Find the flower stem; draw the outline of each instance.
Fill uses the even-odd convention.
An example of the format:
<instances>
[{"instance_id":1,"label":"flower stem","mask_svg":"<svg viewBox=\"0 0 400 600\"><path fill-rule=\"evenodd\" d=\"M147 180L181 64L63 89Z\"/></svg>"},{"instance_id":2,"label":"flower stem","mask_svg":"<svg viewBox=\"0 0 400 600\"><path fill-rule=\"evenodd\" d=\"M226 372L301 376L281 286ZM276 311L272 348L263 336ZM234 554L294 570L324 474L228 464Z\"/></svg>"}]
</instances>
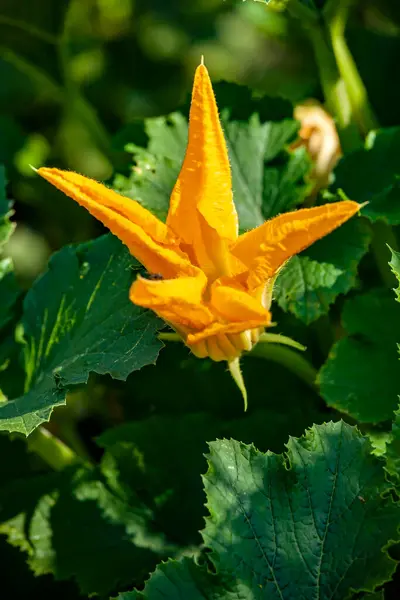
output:
<instances>
[{"instance_id":1,"label":"flower stem","mask_svg":"<svg viewBox=\"0 0 400 600\"><path fill-rule=\"evenodd\" d=\"M331 12L326 15L326 24L330 37L333 51L340 74L343 79L351 105L352 113L361 133L364 137L372 130L377 128L378 123L369 101L367 92L352 55L348 47L345 37L345 31L351 5L354 0L340 0L335 6Z\"/></svg>"},{"instance_id":2,"label":"flower stem","mask_svg":"<svg viewBox=\"0 0 400 600\"><path fill-rule=\"evenodd\" d=\"M353 118L351 101L349 95L345 82L340 73L336 61L331 42L322 23L317 21L317 23L305 24L304 28L312 44L327 108L329 112L333 115L336 121L343 151L347 152L362 145L362 139L359 133L358 128Z\"/></svg>"},{"instance_id":3,"label":"flower stem","mask_svg":"<svg viewBox=\"0 0 400 600\"><path fill-rule=\"evenodd\" d=\"M75 452L43 426L39 426L27 439L28 449L39 456L51 467L55 470L61 470L68 466L81 462L81 460Z\"/></svg>"},{"instance_id":4,"label":"flower stem","mask_svg":"<svg viewBox=\"0 0 400 600\"><path fill-rule=\"evenodd\" d=\"M174 332L161 332L158 334L158 338L162 341L175 342L183 342L183 340L181 336Z\"/></svg>"},{"instance_id":5,"label":"flower stem","mask_svg":"<svg viewBox=\"0 0 400 600\"><path fill-rule=\"evenodd\" d=\"M271 343L258 343L248 355L255 357L274 361L284 366L295 374L309 386L315 390L317 388L316 383L317 371L304 356L296 352L289 347Z\"/></svg>"}]
</instances>

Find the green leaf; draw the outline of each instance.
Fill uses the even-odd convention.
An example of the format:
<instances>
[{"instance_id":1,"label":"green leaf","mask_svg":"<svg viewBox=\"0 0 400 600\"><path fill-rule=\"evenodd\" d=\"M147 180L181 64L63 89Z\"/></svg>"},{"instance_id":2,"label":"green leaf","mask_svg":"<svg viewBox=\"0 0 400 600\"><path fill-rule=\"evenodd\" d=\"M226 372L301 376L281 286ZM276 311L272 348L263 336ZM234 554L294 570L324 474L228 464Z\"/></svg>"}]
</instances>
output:
<instances>
[{"instance_id":1,"label":"green leaf","mask_svg":"<svg viewBox=\"0 0 400 600\"><path fill-rule=\"evenodd\" d=\"M387 463L387 469L390 474L400 478L400 407L398 407L394 414L394 419L392 425L391 433L389 442L386 446L386 451L385 456Z\"/></svg>"},{"instance_id":2,"label":"green leaf","mask_svg":"<svg viewBox=\"0 0 400 600\"><path fill-rule=\"evenodd\" d=\"M397 343L400 338L400 306L393 301L392 294L386 290L376 290L367 294L354 297L347 301L344 308L342 318L347 335L333 346L327 361L321 370L318 377L321 394L328 404L360 421L375 423L390 419L397 406L399 389L398 378L399 366L397 348Z\"/></svg>"},{"instance_id":3,"label":"green leaf","mask_svg":"<svg viewBox=\"0 0 400 600\"><path fill-rule=\"evenodd\" d=\"M11 222L9 218L13 213L11 209L11 203L7 200L6 195L6 179L4 166L0 165L0 252L3 245L7 242L13 231L15 227L15 224Z\"/></svg>"},{"instance_id":4,"label":"green leaf","mask_svg":"<svg viewBox=\"0 0 400 600\"><path fill-rule=\"evenodd\" d=\"M135 277L134 270L138 268L127 251L117 239L109 235L76 248L67 247L54 255L49 264L49 270L34 285L25 298L23 323L26 342L25 365L27 376L25 394L0 406L0 429L20 432L28 435L41 423L49 419L54 407L65 403L66 392L74 385L85 383L90 372L107 373L118 379L125 379L131 372L155 361L162 345L154 335L162 323L151 313L133 305L128 298L129 287Z\"/></svg>"},{"instance_id":5,"label":"green leaf","mask_svg":"<svg viewBox=\"0 0 400 600\"><path fill-rule=\"evenodd\" d=\"M0 325L0 331L13 317L15 304L20 295L21 292L16 282L13 270L12 259L6 258L0 261L0 294L1 302Z\"/></svg>"},{"instance_id":6,"label":"green leaf","mask_svg":"<svg viewBox=\"0 0 400 600\"><path fill-rule=\"evenodd\" d=\"M345 294L356 285L358 265L360 260L367 251L371 240L371 230L363 220L354 218L329 235L316 243L298 256L292 258L279 275L274 291L274 295L280 307L285 311L290 311L307 325L328 312L330 306L340 294Z\"/></svg>"},{"instance_id":7,"label":"green leaf","mask_svg":"<svg viewBox=\"0 0 400 600\"><path fill-rule=\"evenodd\" d=\"M298 124L291 117L291 106L285 101L267 98L254 101L247 90L231 84L220 84L215 87L231 164L234 195L241 229L246 230L260 225L264 220L294 207L303 201L309 189L304 179L311 169L311 162L304 147L288 153L287 148L297 132ZM174 113L168 116L146 119L145 128L149 140L147 149L143 150L131 144L127 147L133 154L135 165L129 180L119 175L115 181L115 187L124 194L139 201L162 219L166 217L171 192L181 168L187 141L187 118L180 113Z\"/></svg>"},{"instance_id":8,"label":"green leaf","mask_svg":"<svg viewBox=\"0 0 400 600\"><path fill-rule=\"evenodd\" d=\"M281 450L289 434L298 435L314 421L323 421L326 416L298 404L285 409L272 406L267 409L256 410L237 419L226 419L204 412L196 412L178 416L158 415L121 425L103 433L96 442L106 450L106 456L103 460L103 470L107 470L107 461L111 461L111 466L118 474L118 486L125 491L128 502L131 490L140 490L155 503L154 511L156 520L169 539L186 546L200 543L198 531L202 526L205 514L204 505L204 496L199 475L205 468L204 454L207 450L206 440L222 437L236 437L246 442L252 442L270 450ZM186 510L181 510L183 504Z\"/></svg>"},{"instance_id":9,"label":"green leaf","mask_svg":"<svg viewBox=\"0 0 400 600\"><path fill-rule=\"evenodd\" d=\"M400 127L393 127L372 132L367 139L365 148L346 155L340 162L335 172L335 178L334 189L342 189L350 199L360 202L370 202L367 206L362 209L362 213L372 221L382 218L388 223L394 225L400 224Z\"/></svg>"},{"instance_id":10,"label":"green leaf","mask_svg":"<svg viewBox=\"0 0 400 600\"><path fill-rule=\"evenodd\" d=\"M210 514L202 534L213 564L214 575L204 567L186 559L161 564L146 584L144 591L120 595L119 600L137 599L148 600L178 600L182 598L224 600L239 598L248 600L308 598L317 597L321 600L342 600L352 591L370 591L390 578L396 565L383 548L398 535L399 512L388 491L381 460L371 455L369 442L354 428L342 422L312 426L302 439L290 438L285 455L263 454L254 448L233 440L224 440L210 443L209 468L204 480Z\"/></svg>"},{"instance_id":11,"label":"green leaf","mask_svg":"<svg viewBox=\"0 0 400 600\"><path fill-rule=\"evenodd\" d=\"M7 536L9 543L26 553L29 565L35 575L53 574L57 580L75 579L83 594L108 594L118 586L139 584L148 572L172 548L165 545L164 537L154 531L152 512L136 498L131 495L129 504L125 500L119 488L112 485L101 470L79 467L68 469L62 472L35 476L30 475L17 479L0 488L1 512L0 533Z\"/></svg>"},{"instance_id":12,"label":"green leaf","mask_svg":"<svg viewBox=\"0 0 400 600\"><path fill-rule=\"evenodd\" d=\"M395 288L397 302L400 302L400 253L393 250L391 250L392 255L391 258L390 266L399 283L399 287Z\"/></svg>"}]
</instances>

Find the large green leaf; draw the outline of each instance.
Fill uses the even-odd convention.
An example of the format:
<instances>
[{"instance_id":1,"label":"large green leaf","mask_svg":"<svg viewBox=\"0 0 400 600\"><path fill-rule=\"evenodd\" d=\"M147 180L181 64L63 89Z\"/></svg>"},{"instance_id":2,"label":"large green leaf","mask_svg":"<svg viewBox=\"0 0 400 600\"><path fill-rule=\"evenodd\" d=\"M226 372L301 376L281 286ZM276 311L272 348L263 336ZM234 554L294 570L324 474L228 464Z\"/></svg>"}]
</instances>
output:
<instances>
[{"instance_id":1,"label":"large green leaf","mask_svg":"<svg viewBox=\"0 0 400 600\"><path fill-rule=\"evenodd\" d=\"M263 454L254 448L230 439L210 443L209 469L204 478L209 516L202 534L206 545L211 552L214 574L189 559L161 564L146 584L144 591L120 595L118 599L177 600L181 598L223 600L238 598L246 600L310 598L315 597L321 600L342 600L352 591L369 591L390 578L395 568L395 563L382 548L398 536L399 512L388 491L390 486L385 479L382 461L371 455L369 442L357 430L342 422L314 426L300 439L290 438L285 455Z\"/></svg>"},{"instance_id":2,"label":"large green leaf","mask_svg":"<svg viewBox=\"0 0 400 600\"><path fill-rule=\"evenodd\" d=\"M29 470L26 474L12 472L0 488L0 533L7 536L9 543L26 553L29 566L35 575L53 574L57 580L75 580L83 594L108 594L120 586L139 584L158 561L173 551L173 547L165 544L164 537L155 530L152 511L142 503L132 490L128 502L122 489L117 486L118 475L107 460L107 473L98 468L72 467L57 473L34 475ZM8 452L15 449L8 447Z\"/></svg>"},{"instance_id":3,"label":"large green leaf","mask_svg":"<svg viewBox=\"0 0 400 600\"><path fill-rule=\"evenodd\" d=\"M338 295L346 293L356 285L358 265L363 255L367 252L371 237L371 231L367 224L360 219L354 218L329 235L316 243L300 255L292 258L279 276L275 288L275 297L279 305L283 310L291 312L304 322L308 324L327 312Z\"/></svg>"},{"instance_id":4,"label":"large green leaf","mask_svg":"<svg viewBox=\"0 0 400 600\"><path fill-rule=\"evenodd\" d=\"M181 545L189 545L199 543L198 531L202 526L205 513L203 492L199 475L205 468L204 454L207 449L206 440L224 437L234 437L248 443L254 443L266 450L282 450L288 434L299 435L313 422L326 420L326 415L299 404L280 410L276 407L258 410L235 419L226 419L204 412L198 412L180 415L155 415L149 418L130 422L106 431L97 441L107 451L103 463L103 469L107 471L109 460L113 470L117 464L119 486L125 490L128 497L132 490L139 490L155 503L154 513L157 522L168 537ZM298 396L303 394L298 387ZM183 504L186 510L181 510Z\"/></svg>"},{"instance_id":5,"label":"large green leaf","mask_svg":"<svg viewBox=\"0 0 400 600\"><path fill-rule=\"evenodd\" d=\"M370 134L367 140L365 148L346 155L340 162L335 172L335 180L334 187L343 189L347 196L353 200L360 202L370 202L361 212L372 221L382 218L391 224L400 224L400 126L379 130Z\"/></svg>"},{"instance_id":6,"label":"large green leaf","mask_svg":"<svg viewBox=\"0 0 400 600\"><path fill-rule=\"evenodd\" d=\"M65 403L65 394L71 386L86 382L90 372L107 373L118 379L125 379L129 373L155 361L161 346L155 335L161 323L151 312L142 310L128 301L129 287L135 277L134 270L138 268L127 251L117 239L110 235L76 248L66 247L50 259L49 270L35 284L25 298L23 321L26 342L25 363L27 377L25 394L0 406L0 429L22 432L27 436L39 424L49 419L54 407Z\"/></svg>"},{"instance_id":7,"label":"large green leaf","mask_svg":"<svg viewBox=\"0 0 400 600\"><path fill-rule=\"evenodd\" d=\"M400 338L400 306L393 299L393 295L385 290L376 290L367 294L354 297L346 302L342 317L347 336L337 342L333 347L325 364L318 375L321 394L329 405L363 422L377 422L391 419L398 402L399 385L398 381L399 365L397 349L397 343Z\"/></svg>"},{"instance_id":8,"label":"large green leaf","mask_svg":"<svg viewBox=\"0 0 400 600\"><path fill-rule=\"evenodd\" d=\"M304 179L312 166L304 147L288 153L287 147L296 133L298 125L291 117L291 107L287 102L271 99L253 100L247 90L231 84L216 85L216 94L230 159L235 203L239 214L240 228L246 230L258 226L266 219L288 210L302 202L309 188ZM161 218L165 218L169 204L169 198L181 166L187 141L187 118L180 113L174 113L168 116L146 120L145 127L149 140L147 149L143 150L133 145L128 146L132 152L136 164L129 179L120 176L115 179L115 186L126 195L140 201Z\"/></svg>"}]
</instances>

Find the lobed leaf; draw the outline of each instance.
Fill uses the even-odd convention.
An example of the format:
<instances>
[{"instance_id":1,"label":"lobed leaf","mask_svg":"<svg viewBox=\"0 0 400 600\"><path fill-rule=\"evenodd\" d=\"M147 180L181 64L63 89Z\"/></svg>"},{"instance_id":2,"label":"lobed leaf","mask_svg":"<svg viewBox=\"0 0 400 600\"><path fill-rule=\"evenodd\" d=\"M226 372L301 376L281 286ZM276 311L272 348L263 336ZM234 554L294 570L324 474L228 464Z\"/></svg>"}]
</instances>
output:
<instances>
[{"instance_id":1,"label":"lobed leaf","mask_svg":"<svg viewBox=\"0 0 400 600\"><path fill-rule=\"evenodd\" d=\"M106 450L106 457L103 461L103 469L107 470L107 462L111 460L111 466L118 474L118 486L124 490L128 499L132 490L139 490L155 503L154 513L156 520L168 537L183 546L200 543L198 531L202 526L205 514L204 505L204 496L199 475L204 469L204 454L207 450L206 440L219 437L234 436L245 442L254 442L266 449L281 449L289 434L300 434L310 423L323 420L325 415L304 406L293 405L287 409L271 406L266 409L260 409L236 419L223 418L204 412L197 412L179 415L156 415L112 428L101 435L97 443ZM298 390L297 398L302 393Z\"/></svg>"},{"instance_id":2,"label":"lobed leaf","mask_svg":"<svg viewBox=\"0 0 400 600\"><path fill-rule=\"evenodd\" d=\"M391 419L398 402L398 373L399 367L397 349L397 342L400 338L400 306L395 303L389 291L379 289L347 300L342 315L343 325L348 335L337 342L332 348L327 361L320 371L318 378L321 394L328 404L362 422L375 423Z\"/></svg>"},{"instance_id":3,"label":"lobed leaf","mask_svg":"<svg viewBox=\"0 0 400 600\"><path fill-rule=\"evenodd\" d=\"M254 448L233 440L222 440L210 444L209 469L204 479L209 515L202 533L206 546L210 549L214 572L186 558L160 565L148 581L143 591L120 595L119 600L137 599L146 600L177 600L183 598L222 600L238 598L245 600L311 598L338 600L346 598L351 591L371 591L390 577L396 564L383 549L396 536L399 521L398 508L388 493L389 485L385 480L382 461L371 455L369 443L356 429L342 422L313 426L301 439L290 438L285 455L263 454Z\"/></svg>"},{"instance_id":4,"label":"lobed leaf","mask_svg":"<svg viewBox=\"0 0 400 600\"><path fill-rule=\"evenodd\" d=\"M155 335L161 323L153 314L134 305L127 300L129 287L133 280L136 268L128 252L116 238L109 235L76 248L66 247L51 258L48 271L34 284L24 300L23 328L26 341L25 356L25 367L27 376L24 395L0 405L0 430L17 431L28 435L40 424L49 419L54 407L65 403L66 392L73 386L87 382L89 372L108 373L118 379L125 379L131 372L155 361L162 345Z\"/></svg>"}]
</instances>

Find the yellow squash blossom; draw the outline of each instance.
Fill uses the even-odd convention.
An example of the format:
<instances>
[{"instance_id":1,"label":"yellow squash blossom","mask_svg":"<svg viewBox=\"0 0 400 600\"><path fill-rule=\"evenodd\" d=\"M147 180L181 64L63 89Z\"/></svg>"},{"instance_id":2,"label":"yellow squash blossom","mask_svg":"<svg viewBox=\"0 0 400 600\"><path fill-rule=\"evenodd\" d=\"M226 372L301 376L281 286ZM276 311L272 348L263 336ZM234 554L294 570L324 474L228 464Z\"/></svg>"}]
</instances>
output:
<instances>
[{"instance_id":1,"label":"yellow squash blossom","mask_svg":"<svg viewBox=\"0 0 400 600\"><path fill-rule=\"evenodd\" d=\"M283 214L242 235L238 235L238 218L234 203L228 153L208 72L202 63L196 70L191 104L188 143L182 168L172 193L167 221L163 223L137 202L122 196L101 184L76 173L41 167L39 174L79 203L111 230L154 277L138 277L129 290L132 303L153 310L173 328L197 357L209 357L216 361L226 360L232 366L243 351L249 351L265 327L271 323L270 305L272 284L279 270L288 259L339 226L357 212L360 207L356 202L344 201Z\"/></svg>"}]
</instances>

